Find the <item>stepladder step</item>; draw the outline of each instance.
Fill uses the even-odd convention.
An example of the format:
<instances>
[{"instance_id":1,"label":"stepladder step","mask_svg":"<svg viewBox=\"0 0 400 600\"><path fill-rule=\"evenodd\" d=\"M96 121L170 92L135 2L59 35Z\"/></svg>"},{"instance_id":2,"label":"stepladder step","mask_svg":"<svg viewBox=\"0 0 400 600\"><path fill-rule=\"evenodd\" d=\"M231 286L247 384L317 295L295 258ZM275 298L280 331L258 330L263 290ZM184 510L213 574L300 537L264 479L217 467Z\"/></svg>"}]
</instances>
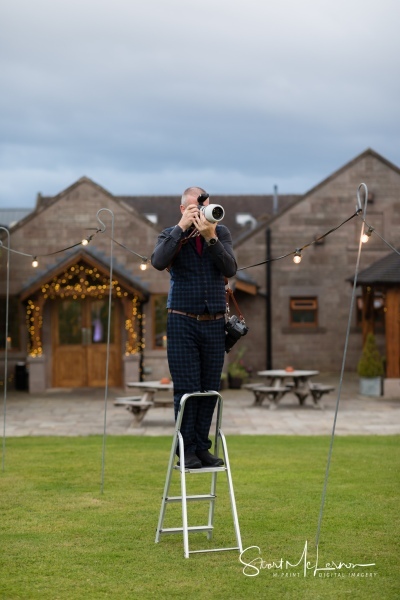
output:
<instances>
[{"instance_id":1,"label":"stepladder step","mask_svg":"<svg viewBox=\"0 0 400 600\"><path fill-rule=\"evenodd\" d=\"M191 526L187 527L187 531L190 532L206 532L213 531L214 527L212 525L208 526ZM184 527L178 527L174 528L164 528L160 530L161 535L162 534L169 534L180 533L184 532Z\"/></svg>"},{"instance_id":2,"label":"stepladder step","mask_svg":"<svg viewBox=\"0 0 400 600\"><path fill-rule=\"evenodd\" d=\"M215 499L217 495L213 494L202 494L200 495L187 495L186 497L186 501L195 501L208 500ZM181 502L182 500L182 496L173 496L165 498L165 502Z\"/></svg>"},{"instance_id":3,"label":"stepladder step","mask_svg":"<svg viewBox=\"0 0 400 600\"><path fill-rule=\"evenodd\" d=\"M181 469L180 465L175 465L172 469L183 472L182 471L182 470L186 473L195 474L210 473L219 472L223 472L227 470L226 466L214 467L204 467L196 469Z\"/></svg>"}]
</instances>

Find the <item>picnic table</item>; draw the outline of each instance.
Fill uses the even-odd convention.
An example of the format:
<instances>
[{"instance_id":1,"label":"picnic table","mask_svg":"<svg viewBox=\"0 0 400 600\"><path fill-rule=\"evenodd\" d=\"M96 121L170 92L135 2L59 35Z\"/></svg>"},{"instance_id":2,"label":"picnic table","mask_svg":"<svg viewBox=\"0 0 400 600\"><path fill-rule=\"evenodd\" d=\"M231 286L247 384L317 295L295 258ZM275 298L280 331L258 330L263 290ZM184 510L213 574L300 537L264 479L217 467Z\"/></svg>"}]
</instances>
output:
<instances>
[{"instance_id":1,"label":"picnic table","mask_svg":"<svg viewBox=\"0 0 400 600\"><path fill-rule=\"evenodd\" d=\"M141 391L142 395L115 398L114 403L115 406L125 406L133 415L135 424L140 425L149 409L153 407L158 407L173 406L173 394L168 398L156 398L157 392L164 391L173 391L173 382L166 383L159 381L133 381L126 384L128 388L137 389Z\"/></svg>"},{"instance_id":2,"label":"picnic table","mask_svg":"<svg viewBox=\"0 0 400 600\"><path fill-rule=\"evenodd\" d=\"M244 386L252 391L255 397L254 404L261 406L265 398L270 399L270 409L276 408L280 400L288 393L293 393L298 398L300 405L304 404L307 397L311 396L314 402L314 406L320 408L319 402L322 396L327 393L334 390L334 387L312 382L311 378L320 374L318 370L298 370L278 369L276 370L265 370L257 372L258 376L266 378L266 383L256 383L248 384Z\"/></svg>"}]
</instances>

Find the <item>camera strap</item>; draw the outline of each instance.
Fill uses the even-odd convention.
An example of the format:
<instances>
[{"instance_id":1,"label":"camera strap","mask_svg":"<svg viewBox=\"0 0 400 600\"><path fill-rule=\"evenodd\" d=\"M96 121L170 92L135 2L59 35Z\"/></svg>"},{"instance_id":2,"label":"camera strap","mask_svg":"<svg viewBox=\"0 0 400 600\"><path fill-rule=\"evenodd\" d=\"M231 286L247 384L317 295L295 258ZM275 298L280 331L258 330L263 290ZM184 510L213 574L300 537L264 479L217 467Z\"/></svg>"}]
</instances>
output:
<instances>
[{"instance_id":1,"label":"camera strap","mask_svg":"<svg viewBox=\"0 0 400 600\"><path fill-rule=\"evenodd\" d=\"M226 311L229 316L230 311L230 307L229 306L231 298L235 306L238 316L241 321L245 322L245 318L241 312L235 297L232 289L229 284L229 280L225 279L226 283Z\"/></svg>"},{"instance_id":2,"label":"camera strap","mask_svg":"<svg viewBox=\"0 0 400 600\"><path fill-rule=\"evenodd\" d=\"M166 271L169 272L176 257L180 251L183 245L185 244L191 239L195 238L201 234L195 229L192 230L190 234L186 237L180 240L180 241L175 252L173 257L170 263L166 268Z\"/></svg>"}]
</instances>

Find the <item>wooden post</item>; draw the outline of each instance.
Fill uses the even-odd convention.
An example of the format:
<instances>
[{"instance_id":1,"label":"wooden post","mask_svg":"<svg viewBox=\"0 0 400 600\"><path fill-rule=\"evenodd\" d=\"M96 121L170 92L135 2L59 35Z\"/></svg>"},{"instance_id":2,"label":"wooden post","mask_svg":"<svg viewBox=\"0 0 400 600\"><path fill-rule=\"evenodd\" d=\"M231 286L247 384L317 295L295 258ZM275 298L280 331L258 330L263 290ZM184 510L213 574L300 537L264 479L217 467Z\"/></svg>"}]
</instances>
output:
<instances>
[{"instance_id":1,"label":"wooden post","mask_svg":"<svg viewBox=\"0 0 400 600\"><path fill-rule=\"evenodd\" d=\"M400 289L387 289L386 294L386 305L385 320L386 342L386 378L400 378Z\"/></svg>"},{"instance_id":2,"label":"wooden post","mask_svg":"<svg viewBox=\"0 0 400 600\"><path fill-rule=\"evenodd\" d=\"M370 286L363 286L362 291L362 323L363 345L365 344L368 333L374 333L374 289Z\"/></svg>"}]
</instances>

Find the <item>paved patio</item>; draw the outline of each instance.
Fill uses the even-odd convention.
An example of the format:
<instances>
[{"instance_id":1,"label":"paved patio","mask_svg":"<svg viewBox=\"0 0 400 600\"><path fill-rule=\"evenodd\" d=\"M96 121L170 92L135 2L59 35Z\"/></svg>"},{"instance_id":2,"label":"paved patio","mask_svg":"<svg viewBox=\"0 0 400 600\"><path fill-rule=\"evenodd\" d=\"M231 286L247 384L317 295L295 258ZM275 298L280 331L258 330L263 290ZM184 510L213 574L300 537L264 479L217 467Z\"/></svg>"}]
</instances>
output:
<instances>
[{"instance_id":1,"label":"paved patio","mask_svg":"<svg viewBox=\"0 0 400 600\"><path fill-rule=\"evenodd\" d=\"M5 409L6 437L35 436L71 436L102 435L104 428L105 389L52 389L40 395L31 395L25 392L8 391ZM335 386L336 390L322 398L322 409L315 409L309 397L304 406L300 406L295 396L288 394L283 398L276 410L270 410L267 401L260 407L253 406L253 394L247 390L223 390L221 394L223 399L223 417L222 428L225 434L314 435L329 435L332 431L340 374L321 374L317 381ZM400 398L374 398L358 395L358 378L353 373L344 375L336 428L336 435L385 435L400 434ZM150 408L140 426L135 426L132 414L123 407L115 407L112 402L116 396L130 395L120 389L110 388L107 397L107 435L173 436L174 426L172 408ZM156 397L170 397L170 392L163 392ZM1 418L4 423L4 405Z\"/></svg>"}]
</instances>

